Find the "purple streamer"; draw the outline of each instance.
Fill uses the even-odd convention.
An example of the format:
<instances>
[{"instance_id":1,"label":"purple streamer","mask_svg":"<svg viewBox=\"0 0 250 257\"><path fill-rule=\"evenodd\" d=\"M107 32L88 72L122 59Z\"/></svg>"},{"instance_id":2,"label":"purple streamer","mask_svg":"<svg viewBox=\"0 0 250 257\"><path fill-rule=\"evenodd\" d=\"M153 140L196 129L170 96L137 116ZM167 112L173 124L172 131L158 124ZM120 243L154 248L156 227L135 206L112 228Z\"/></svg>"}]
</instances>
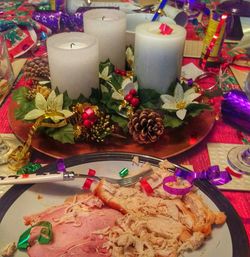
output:
<instances>
[{"instance_id":1,"label":"purple streamer","mask_svg":"<svg viewBox=\"0 0 250 257\"><path fill-rule=\"evenodd\" d=\"M192 184L189 186L185 188L174 188L167 185L167 183L176 182L177 180L175 176L168 176L163 179L163 189L167 192L171 194L178 195L184 195L191 191L192 187Z\"/></svg>"},{"instance_id":2,"label":"purple streamer","mask_svg":"<svg viewBox=\"0 0 250 257\"><path fill-rule=\"evenodd\" d=\"M60 172L65 172L66 171L66 167L63 159L58 159L56 162L57 172L62 173Z\"/></svg>"},{"instance_id":3,"label":"purple streamer","mask_svg":"<svg viewBox=\"0 0 250 257\"><path fill-rule=\"evenodd\" d=\"M236 90L232 90L230 91L224 95L224 99L222 102L221 111L222 113L222 117L224 121L230 123L231 125L235 126L244 131L249 132L250 132L250 102L247 96L243 91Z\"/></svg>"},{"instance_id":4,"label":"purple streamer","mask_svg":"<svg viewBox=\"0 0 250 257\"><path fill-rule=\"evenodd\" d=\"M171 194L179 195L183 195L187 194L191 190L195 180L205 180L216 186L225 184L231 181L232 179L230 174L226 171L220 171L219 167L220 166L216 165L214 166L210 166L207 170L199 172L192 172L184 169L178 168L175 171L174 176L169 176L163 179L163 189L167 192ZM172 182L176 182L176 177L179 177L189 182L191 186L189 186L185 188L176 188L168 186L167 183Z\"/></svg>"}]
</instances>

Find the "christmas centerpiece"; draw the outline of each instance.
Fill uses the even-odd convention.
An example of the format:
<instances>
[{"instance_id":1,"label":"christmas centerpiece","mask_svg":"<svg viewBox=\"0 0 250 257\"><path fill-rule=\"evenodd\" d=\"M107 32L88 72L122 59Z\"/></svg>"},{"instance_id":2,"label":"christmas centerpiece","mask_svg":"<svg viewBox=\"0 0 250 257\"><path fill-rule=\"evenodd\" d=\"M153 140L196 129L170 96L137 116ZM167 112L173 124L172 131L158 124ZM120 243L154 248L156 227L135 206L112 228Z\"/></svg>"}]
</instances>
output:
<instances>
[{"instance_id":1,"label":"christmas centerpiece","mask_svg":"<svg viewBox=\"0 0 250 257\"><path fill-rule=\"evenodd\" d=\"M52 89L49 79L48 67L46 57L42 57L33 59L26 64L25 70L25 76L32 82L30 86L26 86L20 87L13 92L13 99L18 105L15 111L15 119L19 119L33 124L26 143L26 147L18 150L20 155L20 150L25 152L29 147L34 133L42 133L62 143L67 143L74 144L78 142L87 143L105 143L113 137L118 137L125 141L130 138L135 142L139 144L148 144L157 142L163 135L167 135L169 130L184 126L203 111L212 109L209 104L203 103L202 98L195 85L189 85L184 82L177 81L171 85L165 94L161 94L153 89L148 89L140 88L132 71L126 71L115 69L114 65L108 60L99 64L99 89L93 88L91 94L88 98L81 94L77 99L72 99L68 96L67 91L61 92L57 89ZM127 58L127 63L129 68L133 67L133 53L131 47L126 50ZM10 158L18 159L15 155ZM39 66L39 70L34 67Z\"/></svg>"},{"instance_id":2,"label":"christmas centerpiece","mask_svg":"<svg viewBox=\"0 0 250 257\"><path fill-rule=\"evenodd\" d=\"M122 11L101 9L97 11L90 11L85 14L84 28L90 28L89 34L76 32L61 33L47 38L48 62L45 57L31 60L26 66L24 75L32 81L32 87L21 87L14 92L13 97L18 106L14 113L15 119L32 123L25 145L12 154L11 158L13 165L21 159L28 158L28 151L34 134L38 132L64 144L86 143L100 145L116 143L114 136L125 143L129 141L139 145L146 145L159 142L162 137L165 146L169 137L169 132L186 125L193 118L199 115L202 111L211 109L208 103L203 102L201 94L195 85L176 79L180 77L182 55L186 34L186 30L177 25L168 25L155 22L147 26L139 26L135 33L135 55L131 47L127 47L126 54L127 65L125 70L125 61L120 49L124 49L125 43L125 19ZM97 27L111 28L104 36L101 30L96 30ZM118 44L117 37L123 40ZM98 65L99 67L99 84L98 81ZM178 137L183 141L178 131ZM109 42L104 41L109 38ZM204 130L200 126L199 130ZM90 18L89 22L86 17ZM111 44L116 41L115 45Z\"/></svg>"}]
</instances>

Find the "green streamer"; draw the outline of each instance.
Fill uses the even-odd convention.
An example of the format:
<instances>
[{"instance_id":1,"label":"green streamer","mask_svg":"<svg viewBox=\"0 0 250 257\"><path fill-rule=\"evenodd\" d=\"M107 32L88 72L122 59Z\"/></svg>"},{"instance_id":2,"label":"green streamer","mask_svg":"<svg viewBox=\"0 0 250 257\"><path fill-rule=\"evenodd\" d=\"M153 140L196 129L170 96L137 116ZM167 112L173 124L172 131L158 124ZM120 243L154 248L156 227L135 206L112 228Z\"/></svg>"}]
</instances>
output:
<instances>
[{"instance_id":1,"label":"green streamer","mask_svg":"<svg viewBox=\"0 0 250 257\"><path fill-rule=\"evenodd\" d=\"M29 163L18 170L17 173L18 175L27 174L32 174L36 173L36 171L42 167L41 164L37 163L33 163L31 162Z\"/></svg>"},{"instance_id":2,"label":"green streamer","mask_svg":"<svg viewBox=\"0 0 250 257\"><path fill-rule=\"evenodd\" d=\"M17 245L17 249L21 250L25 250L30 246L28 241L30 237L30 233L33 227L41 226L42 228L38 237L37 240L39 244L46 244L50 243L53 237L52 228L52 226L50 222L46 221L42 221L32 226L24 232L23 233L19 238L18 244Z\"/></svg>"},{"instance_id":3,"label":"green streamer","mask_svg":"<svg viewBox=\"0 0 250 257\"><path fill-rule=\"evenodd\" d=\"M123 168L119 173L120 177L124 177L128 175L129 171L128 172L128 168Z\"/></svg>"}]
</instances>

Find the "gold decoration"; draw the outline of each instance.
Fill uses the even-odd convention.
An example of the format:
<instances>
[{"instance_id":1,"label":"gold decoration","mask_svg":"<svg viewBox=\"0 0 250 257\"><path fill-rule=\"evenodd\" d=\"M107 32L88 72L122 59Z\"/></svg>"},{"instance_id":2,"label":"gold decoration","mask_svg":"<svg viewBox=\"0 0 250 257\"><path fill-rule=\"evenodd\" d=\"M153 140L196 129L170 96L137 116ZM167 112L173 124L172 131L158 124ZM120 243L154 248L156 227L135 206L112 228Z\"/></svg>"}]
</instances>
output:
<instances>
[{"instance_id":1,"label":"gold decoration","mask_svg":"<svg viewBox=\"0 0 250 257\"><path fill-rule=\"evenodd\" d=\"M35 99L36 94L39 93L43 95L45 99L47 99L52 90L46 86L38 85L36 85L36 86L30 89L27 94L26 97L28 100L32 100Z\"/></svg>"},{"instance_id":2,"label":"gold decoration","mask_svg":"<svg viewBox=\"0 0 250 257\"><path fill-rule=\"evenodd\" d=\"M19 170L22 167L27 164L30 160L30 148L33 136L36 131L39 127L43 127L58 128L67 125L67 123L66 119L63 120L57 123L53 123L43 122L44 119L51 118L57 116L62 116L64 115L58 112L51 112L41 116L37 119L31 128L28 134L28 137L26 141L22 146L18 146L9 156L8 158L9 168L15 171Z\"/></svg>"}]
</instances>

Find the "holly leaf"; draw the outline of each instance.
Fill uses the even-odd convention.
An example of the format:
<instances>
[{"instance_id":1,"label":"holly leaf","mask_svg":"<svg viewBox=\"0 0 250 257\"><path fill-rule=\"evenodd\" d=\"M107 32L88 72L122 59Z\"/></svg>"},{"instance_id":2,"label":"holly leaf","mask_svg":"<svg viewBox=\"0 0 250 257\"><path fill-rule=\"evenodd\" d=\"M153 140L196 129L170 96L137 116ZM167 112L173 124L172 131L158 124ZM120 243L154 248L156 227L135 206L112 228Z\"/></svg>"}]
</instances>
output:
<instances>
[{"instance_id":1,"label":"holly leaf","mask_svg":"<svg viewBox=\"0 0 250 257\"><path fill-rule=\"evenodd\" d=\"M138 92L139 97L140 101L140 106L146 108L155 109L159 106L160 102L160 93L152 89L139 89Z\"/></svg>"},{"instance_id":2,"label":"holly leaf","mask_svg":"<svg viewBox=\"0 0 250 257\"><path fill-rule=\"evenodd\" d=\"M22 104L24 102L29 101L26 97L27 94L29 90L27 87L19 87L18 89L14 90L12 96L13 100L19 104Z\"/></svg>"},{"instance_id":3,"label":"holly leaf","mask_svg":"<svg viewBox=\"0 0 250 257\"><path fill-rule=\"evenodd\" d=\"M21 87L13 91L13 100L17 102L18 106L19 107L15 109L15 119L20 120L24 119L25 115L32 110L35 109L35 101L33 100L28 100L26 97L27 94L29 89L26 87Z\"/></svg>"},{"instance_id":4,"label":"holly leaf","mask_svg":"<svg viewBox=\"0 0 250 257\"><path fill-rule=\"evenodd\" d=\"M99 67L100 74L108 65L109 74L113 73L115 69L114 65L111 63L109 59L108 59L104 62L100 62Z\"/></svg>"},{"instance_id":5,"label":"holly leaf","mask_svg":"<svg viewBox=\"0 0 250 257\"><path fill-rule=\"evenodd\" d=\"M96 105L100 103L101 96L101 92L100 92L99 88L92 88L91 94L89 98L90 103L94 105Z\"/></svg>"},{"instance_id":6,"label":"holly leaf","mask_svg":"<svg viewBox=\"0 0 250 257\"><path fill-rule=\"evenodd\" d=\"M164 127L168 127L175 128L179 127L184 124L184 121L179 119L178 117L170 116L172 115L165 114L163 119Z\"/></svg>"},{"instance_id":7,"label":"holly leaf","mask_svg":"<svg viewBox=\"0 0 250 257\"><path fill-rule=\"evenodd\" d=\"M63 109L70 109L68 108L72 105L73 101L72 100L68 95L67 91L66 90L63 94Z\"/></svg>"},{"instance_id":8,"label":"holly leaf","mask_svg":"<svg viewBox=\"0 0 250 257\"><path fill-rule=\"evenodd\" d=\"M127 132L127 128L128 120L125 118L115 114L114 113L111 117L111 119L113 122L118 124L120 128L121 127L125 133Z\"/></svg>"},{"instance_id":9,"label":"holly leaf","mask_svg":"<svg viewBox=\"0 0 250 257\"><path fill-rule=\"evenodd\" d=\"M173 96L174 94L175 88L177 84L177 80L176 80L172 82L169 87L166 93Z\"/></svg>"},{"instance_id":10,"label":"holly leaf","mask_svg":"<svg viewBox=\"0 0 250 257\"><path fill-rule=\"evenodd\" d=\"M47 135L58 141L62 143L67 143L74 144L74 133L73 126L71 124L67 124L66 126L59 128L49 128L45 130Z\"/></svg>"},{"instance_id":11,"label":"holly leaf","mask_svg":"<svg viewBox=\"0 0 250 257\"><path fill-rule=\"evenodd\" d=\"M121 86L124 79L123 78L121 75L113 73L111 78L110 81L110 82L116 90L122 89L121 88Z\"/></svg>"},{"instance_id":12,"label":"holly leaf","mask_svg":"<svg viewBox=\"0 0 250 257\"><path fill-rule=\"evenodd\" d=\"M198 116L202 111L207 110L212 110L211 106L210 106L206 104L201 104L202 103L198 104L189 104L186 108L188 112L188 115L192 117Z\"/></svg>"},{"instance_id":13,"label":"holly leaf","mask_svg":"<svg viewBox=\"0 0 250 257\"><path fill-rule=\"evenodd\" d=\"M89 101L88 98L86 98L83 94L79 94L81 95L75 100L73 100L73 104L82 103L88 102ZM92 89L93 91L93 88Z\"/></svg>"}]
</instances>

